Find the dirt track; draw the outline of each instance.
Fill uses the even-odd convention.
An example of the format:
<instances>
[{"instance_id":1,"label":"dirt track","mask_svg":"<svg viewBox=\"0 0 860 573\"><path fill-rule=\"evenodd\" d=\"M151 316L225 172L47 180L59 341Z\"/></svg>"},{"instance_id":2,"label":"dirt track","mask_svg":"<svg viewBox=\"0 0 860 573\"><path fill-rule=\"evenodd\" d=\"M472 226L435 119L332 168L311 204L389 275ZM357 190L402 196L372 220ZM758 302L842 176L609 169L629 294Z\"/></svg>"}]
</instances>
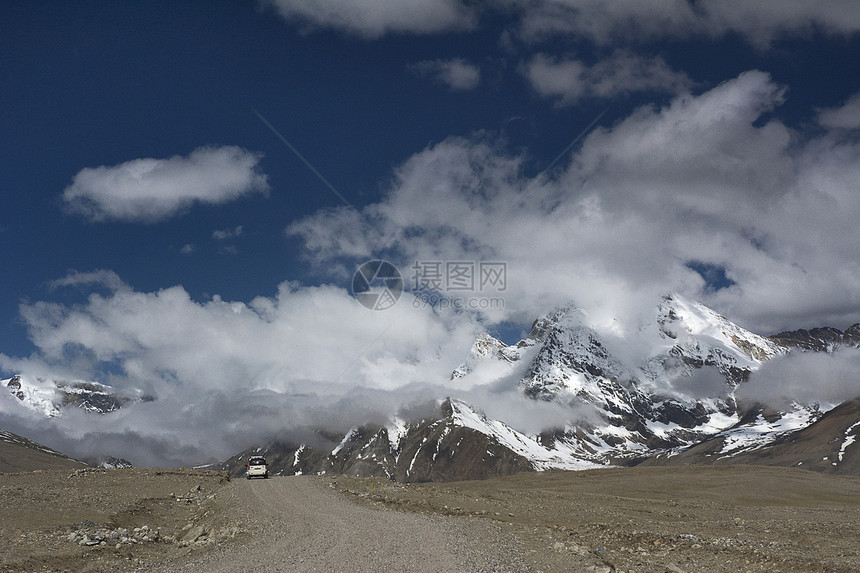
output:
<instances>
[{"instance_id":1,"label":"dirt track","mask_svg":"<svg viewBox=\"0 0 860 573\"><path fill-rule=\"evenodd\" d=\"M249 543L183 566L183 571L220 572L247 571L340 571L344 572L407 571L420 572L457 571L520 571L525 569L516 557L516 544L513 536L501 532L498 525L490 523L468 523L438 516L429 516L367 508L353 503L332 489L328 482L316 477L291 477L249 481L239 480L230 486L233 507L241 509L243 521L253 524L253 540Z\"/></svg>"}]
</instances>

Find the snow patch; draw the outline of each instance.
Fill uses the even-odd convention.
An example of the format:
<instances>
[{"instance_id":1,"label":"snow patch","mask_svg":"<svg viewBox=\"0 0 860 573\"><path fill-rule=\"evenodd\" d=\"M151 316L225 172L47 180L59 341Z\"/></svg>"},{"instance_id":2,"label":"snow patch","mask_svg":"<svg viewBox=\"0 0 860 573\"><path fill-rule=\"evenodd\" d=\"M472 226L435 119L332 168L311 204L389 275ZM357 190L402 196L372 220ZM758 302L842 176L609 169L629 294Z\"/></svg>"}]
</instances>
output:
<instances>
[{"instance_id":1,"label":"snow patch","mask_svg":"<svg viewBox=\"0 0 860 573\"><path fill-rule=\"evenodd\" d=\"M842 444L838 453L838 461L842 463L846 449L855 442L856 438L856 434L849 435L852 431L860 425L860 420L847 428L844 434L846 437Z\"/></svg>"},{"instance_id":2,"label":"snow patch","mask_svg":"<svg viewBox=\"0 0 860 573\"><path fill-rule=\"evenodd\" d=\"M331 455L334 456L338 454L346 445L358 432L358 428L353 426L346 434L340 443L331 451Z\"/></svg>"},{"instance_id":3,"label":"snow patch","mask_svg":"<svg viewBox=\"0 0 860 573\"><path fill-rule=\"evenodd\" d=\"M391 420L389 424L385 426L391 450L399 452L402 440L407 436L409 428L408 423L404 420L398 417L396 417Z\"/></svg>"},{"instance_id":4,"label":"snow patch","mask_svg":"<svg viewBox=\"0 0 860 573\"><path fill-rule=\"evenodd\" d=\"M821 413L802 406L797 406L792 410L785 413L777 420L769 423L761 414L751 423L724 431L719 434L724 439L723 446L718 453L730 457L742 452L757 450L771 443L781 436L794 431L807 427L819 417Z\"/></svg>"}]
</instances>

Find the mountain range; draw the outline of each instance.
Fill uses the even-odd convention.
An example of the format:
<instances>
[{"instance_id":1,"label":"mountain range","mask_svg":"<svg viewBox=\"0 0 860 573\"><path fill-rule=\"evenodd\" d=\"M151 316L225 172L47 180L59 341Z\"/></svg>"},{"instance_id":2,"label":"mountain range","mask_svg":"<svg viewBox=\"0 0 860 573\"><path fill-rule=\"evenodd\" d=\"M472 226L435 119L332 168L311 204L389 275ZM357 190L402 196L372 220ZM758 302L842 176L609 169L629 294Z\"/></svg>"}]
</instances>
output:
<instances>
[{"instance_id":1,"label":"mountain range","mask_svg":"<svg viewBox=\"0 0 860 573\"><path fill-rule=\"evenodd\" d=\"M833 473L859 473L854 437L860 430L860 412L851 404L803 404L791 401L782 410L739 398L738 391L766 361L793 352L835 352L843 348L860 346L860 324L843 331L831 328L785 332L766 338L743 329L707 307L674 294L663 299L652 318L630 336L603 336L591 326L587 313L573 306L560 308L537 319L526 338L509 346L485 333L477 339L465 361L450 376L466 385L514 386L525 397L536 402L559 405L576 414L571 420L535 434L518 431L502 420L490 418L466 402L451 398L439 401L436 416L410 422L394 418L388 425L356 427L338 440L320 432L320 439L330 438L330 449L278 442L243 452L216 466L241 476L246 458L254 453L268 456L272 472L285 474L331 472L383 477L408 482L472 479L527 470L578 469L616 465L687 463L746 463L800 465Z\"/></svg>"},{"instance_id":2,"label":"mountain range","mask_svg":"<svg viewBox=\"0 0 860 573\"><path fill-rule=\"evenodd\" d=\"M743 390L753 372L772 359L792 353L811 352L835 353L860 346L860 323L842 331L830 327L784 332L766 338L744 329L703 305L675 294L664 297L649 319L641 322L632 333L597 327L586 312L574 306L561 307L535 320L527 337L510 346L485 333L478 337L462 364L451 373L451 385L518 393L529 412L554 414L550 421L534 420L539 432L524 431L520 425L490 416L461 398L439 397L432 414L421 419L391 418L387 424L356 426L343 435L318 427L314 443L272 442L240 453L214 466L242 476L249 455L266 455L271 474L343 473L412 482L475 479L530 470L581 469L618 465L696 463L748 463L801 466L831 473L860 474L860 451L854 441L860 430L860 401L806 404L787 398L779 408L744 398ZM1 382L27 406L54 417L68 407L79 407L107 413L142 397L120 397L106 386L90 382L56 383L16 377Z\"/></svg>"}]
</instances>

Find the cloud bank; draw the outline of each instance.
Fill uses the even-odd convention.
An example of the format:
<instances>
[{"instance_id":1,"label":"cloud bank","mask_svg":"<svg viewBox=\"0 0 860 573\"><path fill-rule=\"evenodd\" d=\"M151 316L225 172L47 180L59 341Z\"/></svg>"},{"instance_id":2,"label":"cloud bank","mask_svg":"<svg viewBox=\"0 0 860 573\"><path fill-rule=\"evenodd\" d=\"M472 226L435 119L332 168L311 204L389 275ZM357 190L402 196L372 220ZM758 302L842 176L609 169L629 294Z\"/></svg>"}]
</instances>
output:
<instances>
[{"instance_id":1,"label":"cloud bank","mask_svg":"<svg viewBox=\"0 0 860 573\"><path fill-rule=\"evenodd\" d=\"M113 166L86 168L77 173L62 195L67 210L95 222L111 221L156 222L183 212L195 204L222 204L251 193L267 193L269 189L267 178L258 165L262 156L235 146L197 148L186 157L176 156L165 159L137 159Z\"/></svg>"},{"instance_id":2,"label":"cloud bank","mask_svg":"<svg viewBox=\"0 0 860 573\"><path fill-rule=\"evenodd\" d=\"M766 363L757 371L752 374L748 382L739 387L736 395L739 400L766 404L772 407L779 408L795 403L806 405L837 405L845 401L860 397L860 350L850 348L831 353L797 353L778 357Z\"/></svg>"},{"instance_id":3,"label":"cloud bank","mask_svg":"<svg viewBox=\"0 0 860 573\"><path fill-rule=\"evenodd\" d=\"M201 462L224 456L288 429L293 433L321 427L345 431L352 425L384 420L403 404L443 397L451 371L462 361L480 328L469 315L413 307L407 300L381 313L362 307L344 288L332 286L306 287L284 282L273 297L258 297L248 303L223 301L218 295L204 302L194 301L180 285L153 292L137 292L108 270L88 273L75 273L55 282L55 286L91 287L85 302L73 305L42 302L21 305L21 314L38 353L24 359L0 355L0 371L61 380L96 379L127 395L147 394L158 399L102 416L88 416L73 410L48 424L37 415L29 416L16 399L3 401L4 428L38 439L43 436L55 447L68 443L72 455L91 455L111 443L136 446L124 451L138 463L172 463L184 455ZM159 453L163 441L173 445Z\"/></svg>"},{"instance_id":4,"label":"cloud bank","mask_svg":"<svg viewBox=\"0 0 860 573\"><path fill-rule=\"evenodd\" d=\"M612 126L596 129L556 172L535 176L525 173L526 155L509 153L483 135L450 138L413 156L398 169L386 199L365 208L363 216L344 209L323 212L289 225L287 232L303 238L315 262L368 258L385 249L402 266L416 261L505 260L509 282L504 311L487 312L485 319L527 322L553 306L574 301L610 330L636 329L641 309L652 309L661 295L674 291L701 301L760 334L827 323L842 328L860 319L860 230L855 223L860 213L860 196L854 183L860 179L860 145L830 130L814 136L796 132L770 116L784 102L787 92L764 72L750 71L700 94L681 94L665 107L643 106ZM696 268L720 269L731 286L713 290ZM374 221L373 233L365 221Z\"/></svg>"}]
</instances>

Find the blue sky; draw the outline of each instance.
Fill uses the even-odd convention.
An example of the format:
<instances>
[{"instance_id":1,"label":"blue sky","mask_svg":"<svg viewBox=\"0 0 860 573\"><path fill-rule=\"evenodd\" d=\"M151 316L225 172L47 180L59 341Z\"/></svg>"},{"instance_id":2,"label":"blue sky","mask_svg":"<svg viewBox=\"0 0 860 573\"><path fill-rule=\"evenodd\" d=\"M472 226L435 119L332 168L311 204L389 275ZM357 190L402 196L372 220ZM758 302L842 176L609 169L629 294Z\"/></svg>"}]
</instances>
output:
<instances>
[{"instance_id":1,"label":"blue sky","mask_svg":"<svg viewBox=\"0 0 860 573\"><path fill-rule=\"evenodd\" d=\"M238 375L252 387L282 392L308 384L327 388L349 380L381 389L430 380L464 355L476 331L486 328L512 343L536 316L570 300L590 311L597 324L621 334L666 292L681 291L760 333L826 324L842 328L860 320L860 170L860 6L853 2L791 2L466 2L447 0L381 2L272 0L268 2L5 2L0 9L0 126L0 373L99 379L121 387L223 389ZM369 312L349 297L352 274L361 262L387 258L407 273L413 261L502 261L508 265L503 308L461 313L411 308L408 294L393 311ZM420 374L409 368L423 353L447 358ZM192 373L203 362L218 366L203 382Z\"/></svg>"}]
</instances>

